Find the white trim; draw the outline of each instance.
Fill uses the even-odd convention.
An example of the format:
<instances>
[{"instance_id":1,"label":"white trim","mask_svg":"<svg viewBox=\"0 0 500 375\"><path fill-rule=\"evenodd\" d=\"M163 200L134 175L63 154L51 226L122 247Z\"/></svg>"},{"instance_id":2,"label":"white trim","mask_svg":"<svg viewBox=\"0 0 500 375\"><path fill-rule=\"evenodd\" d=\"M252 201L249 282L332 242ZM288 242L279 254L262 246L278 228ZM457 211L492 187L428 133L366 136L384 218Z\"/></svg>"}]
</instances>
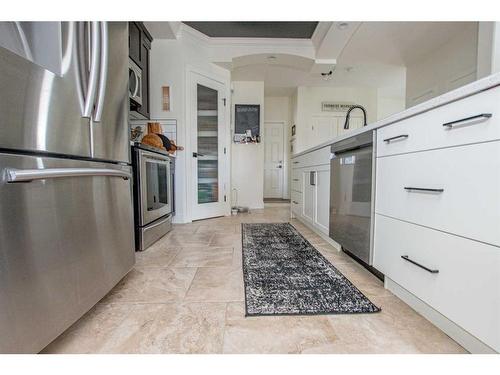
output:
<instances>
[{"instance_id":1,"label":"white trim","mask_svg":"<svg viewBox=\"0 0 500 375\"><path fill-rule=\"evenodd\" d=\"M267 53L294 55L307 58L314 59L316 55L314 45L310 39L278 38L212 38L184 24L179 27L178 36L178 40L184 39L189 42L199 44L203 48L207 48L210 52L210 61L219 63L224 62L230 63L235 58L243 56Z\"/></svg>"},{"instance_id":2,"label":"white trim","mask_svg":"<svg viewBox=\"0 0 500 375\"><path fill-rule=\"evenodd\" d=\"M319 22L311 38L311 40L314 46L316 51L317 51L323 42L324 39L330 29L333 25L333 22Z\"/></svg>"},{"instance_id":3,"label":"white trim","mask_svg":"<svg viewBox=\"0 0 500 375\"><path fill-rule=\"evenodd\" d=\"M290 208L290 206L291 206L289 202L264 202L264 208Z\"/></svg>"}]
</instances>

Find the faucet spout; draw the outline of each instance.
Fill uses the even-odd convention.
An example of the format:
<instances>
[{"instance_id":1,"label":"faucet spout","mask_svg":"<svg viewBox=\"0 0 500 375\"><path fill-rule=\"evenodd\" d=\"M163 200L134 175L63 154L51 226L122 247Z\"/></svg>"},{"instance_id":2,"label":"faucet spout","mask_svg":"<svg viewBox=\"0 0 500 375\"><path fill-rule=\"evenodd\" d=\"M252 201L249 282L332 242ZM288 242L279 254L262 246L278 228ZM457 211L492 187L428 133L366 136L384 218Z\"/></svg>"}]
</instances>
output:
<instances>
[{"instance_id":1,"label":"faucet spout","mask_svg":"<svg viewBox=\"0 0 500 375\"><path fill-rule=\"evenodd\" d=\"M364 107L360 105L352 105L347 112L345 121L344 125L344 129L349 129L349 122L351 111L355 109L361 109L363 113L363 126L366 126L367 124L367 118L366 111Z\"/></svg>"}]
</instances>

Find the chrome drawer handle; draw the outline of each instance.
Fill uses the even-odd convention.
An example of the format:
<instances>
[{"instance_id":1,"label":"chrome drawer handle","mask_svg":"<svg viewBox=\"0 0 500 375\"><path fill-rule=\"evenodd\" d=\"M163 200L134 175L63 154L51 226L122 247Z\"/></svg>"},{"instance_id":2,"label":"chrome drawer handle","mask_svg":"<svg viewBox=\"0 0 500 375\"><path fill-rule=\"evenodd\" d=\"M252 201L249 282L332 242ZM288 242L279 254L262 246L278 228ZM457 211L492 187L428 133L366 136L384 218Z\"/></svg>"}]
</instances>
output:
<instances>
[{"instance_id":1,"label":"chrome drawer handle","mask_svg":"<svg viewBox=\"0 0 500 375\"><path fill-rule=\"evenodd\" d=\"M484 118L483 119L491 118L493 114L489 113L483 113L478 115L477 115L461 119L450 122L445 123L441 126L446 127L449 129L452 129L454 125L456 125L460 123L465 122L472 120Z\"/></svg>"},{"instance_id":2,"label":"chrome drawer handle","mask_svg":"<svg viewBox=\"0 0 500 375\"><path fill-rule=\"evenodd\" d=\"M389 143L394 140L401 139L405 139L409 137L409 135L405 134L401 134L403 135L400 135L389 138L383 140L384 142Z\"/></svg>"},{"instance_id":3,"label":"chrome drawer handle","mask_svg":"<svg viewBox=\"0 0 500 375\"><path fill-rule=\"evenodd\" d=\"M298 161L293 161L293 164L298 164L300 162Z\"/></svg>"},{"instance_id":4,"label":"chrome drawer handle","mask_svg":"<svg viewBox=\"0 0 500 375\"><path fill-rule=\"evenodd\" d=\"M435 269L431 269L427 267L422 265L415 261L411 259L410 259L408 255L402 255L401 258L423 269L429 272L434 274L439 273L439 270Z\"/></svg>"},{"instance_id":5,"label":"chrome drawer handle","mask_svg":"<svg viewBox=\"0 0 500 375\"><path fill-rule=\"evenodd\" d=\"M427 188L411 187L404 187L405 190L410 191L416 191L431 192L435 192L440 193L444 192L444 189Z\"/></svg>"},{"instance_id":6,"label":"chrome drawer handle","mask_svg":"<svg viewBox=\"0 0 500 375\"><path fill-rule=\"evenodd\" d=\"M299 203L296 201L292 201L292 203L297 204Z\"/></svg>"}]
</instances>

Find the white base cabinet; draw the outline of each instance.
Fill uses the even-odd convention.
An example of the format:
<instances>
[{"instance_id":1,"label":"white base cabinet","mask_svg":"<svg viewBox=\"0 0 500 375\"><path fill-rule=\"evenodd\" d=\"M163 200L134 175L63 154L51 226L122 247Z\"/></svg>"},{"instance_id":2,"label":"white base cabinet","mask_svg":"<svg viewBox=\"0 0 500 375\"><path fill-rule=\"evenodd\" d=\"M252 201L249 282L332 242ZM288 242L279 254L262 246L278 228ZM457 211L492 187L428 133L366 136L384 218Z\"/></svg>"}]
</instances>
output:
<instances>
[{"instance_id":1,"label":"white base cabinet","mask_svg":"<svg viewBox=\"0 0 500 375\"><path fill-rule=\"evenodd\" d=\"M498 139L500 132L500 88L493 88L377 130L376 186L374 236L374 266L393 282L438 313L429 316L441 315L462 330L461 337L469 336L494 351L500 352L500 146ZM460 342L472 352L478 345L467 346L466 340ZM442 329L453 337L457 329Z\"/></svg>"},{"instance_id":2,"label":"white base cabinet","mask_svg":"<svg viewBox=\"0 0 500 375\"><path fill-rule=\"evenodd\" d=\"M328 235L329 231L329 212L330 204L329 206L330 194L330 168L329 164L324 166L320 166L315 169L315 211L313 224L318 227L320 231Z\"/></svg>"},{"instance_id":3,"label":"white base cabinet","mask_svg":"<svg viewBox=\"0 0 500 375\"><path fill-rule=\"evenodd\" d=\"M293 215L309 224L314 228L327 236L329 232L329 211L330 189L330 148L326 147L321 149L292 159L292 199L291 210Z\"/></svg>"},{"instance_id":4,"label":"white base cabinet","mask_svg":"<svg viewBox=\"0 0 500 375\"><path fill-rule=\"evenodd\" d=\"M500 351L500 266L500 248L445 233L376 214L375 231L375 249L384 249L374 253L374 264L378 270L387 275L394 281L474 336L482 338L483 342L495 350Z\"/></svg>"}]
</instances>

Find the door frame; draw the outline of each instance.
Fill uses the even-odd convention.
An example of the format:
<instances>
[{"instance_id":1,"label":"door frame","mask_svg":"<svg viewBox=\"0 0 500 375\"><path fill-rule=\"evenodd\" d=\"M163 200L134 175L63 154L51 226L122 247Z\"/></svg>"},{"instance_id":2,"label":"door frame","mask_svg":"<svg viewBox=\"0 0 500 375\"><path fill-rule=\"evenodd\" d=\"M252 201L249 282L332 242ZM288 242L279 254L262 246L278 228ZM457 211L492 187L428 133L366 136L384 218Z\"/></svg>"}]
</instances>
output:
<instances>
[{"instance_id":1,"label":"door frame","mask_svg":"<svg viewBox=\"0 0 500 375\"><path fill-rule=\"evenodd\" d=\"M196 190L196 182L192 172L196 161L192 156L194 149L192 142L193 132L196 130L194 126L195 117L192 112L193 101L197 99L193 95L193 85L199 78L212 81L223 87L223 91L226 101L225 107L223 110L223 118L224 134L219 140L219 146L226 148L225 157L219 170L221 177L220 181L227 197L221 217L222 216L229 216L231 212L230 207L230 143L231 136L230 127L230 82L229 78L215 73L206 71L193 66L186 66L186 88L185 92L186 102L185 108L186 120L185 126L186 132L186 141L185 150L186 164L185 168L186 174L186 213L185 222L191 222L196 219L193 210L195 203L194 197Z\"/></svg>"},{"instance_id":2,"label":"door frame","mask_svg":"<svg viewBox=\"0 0 500 375\"><path fill-rule=\"evenodd\" d=\"M290 180L290 174L289 167L290 155L289 142L286 141L289 139L289 129L285 120L275 121L264 121L264 138L266 135L267 129L266 124L282 124L283 128L283 164L282 187L282 192L281 199L289 199L290 191L289 193ZM265 154L265 139L264 141L264 156ZM264 185L265 183L265 176L264 178ZM264 193L265 191L265 185L264 187Z\"/></svg>"}]
</instances>

